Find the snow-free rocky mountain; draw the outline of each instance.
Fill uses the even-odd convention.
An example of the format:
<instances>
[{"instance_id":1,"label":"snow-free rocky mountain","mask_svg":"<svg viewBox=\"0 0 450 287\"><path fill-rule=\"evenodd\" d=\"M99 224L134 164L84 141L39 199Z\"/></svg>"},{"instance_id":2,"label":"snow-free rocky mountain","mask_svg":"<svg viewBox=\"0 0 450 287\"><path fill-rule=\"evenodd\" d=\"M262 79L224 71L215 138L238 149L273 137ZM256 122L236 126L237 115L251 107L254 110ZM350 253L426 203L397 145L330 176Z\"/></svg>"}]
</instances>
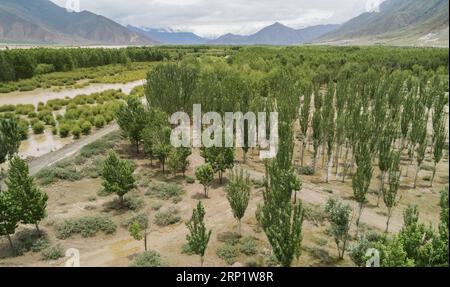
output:
<instances>
[{"instance_id":1,"label":"snow-free rocky mountain","mask_svg":"<svg viewBox=\"0 0 450 287\"><path fill-rule=\"evenodd\" d=\"M157 42L150 38L131 31L119 24L105 17L86 11L78 12L70 12L48 0L0 0L0 43L21 43L44 44L103 45L139 45L154 44Z\"/></svg>"}]
</instances>

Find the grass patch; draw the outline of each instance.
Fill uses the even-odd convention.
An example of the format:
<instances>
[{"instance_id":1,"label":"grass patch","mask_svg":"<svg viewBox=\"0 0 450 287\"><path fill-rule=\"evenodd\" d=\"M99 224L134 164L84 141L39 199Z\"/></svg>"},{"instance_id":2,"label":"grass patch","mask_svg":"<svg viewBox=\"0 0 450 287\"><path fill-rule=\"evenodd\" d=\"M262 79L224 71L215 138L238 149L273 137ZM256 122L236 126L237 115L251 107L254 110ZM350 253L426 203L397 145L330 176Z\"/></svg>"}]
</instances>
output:
<instances>
[{"instance_id":1,"label":"grass patch","mask_svg":"<svg viewBox=\"0 0 450 287\"><path fill-rule=\"evenodd\" d=\"M160 183L158 184L151 184L148 190L145 195L150 196L151 196L164 200L174 199L179 198L184 194L184 190L178 185L171 183Z\"/></svg>"},{"instance_id":2,"label":"grass patch","mask_svg":"<svg viewBox=\"0 0 450 287\"><path fill-rule=\"evenodd\" d=\"M116 226L114 222L109 218L100 216L88 216L75 219L67 219L61 222L57 223L55 227L56 231L56 235L58 239L66 239L76 234L80 234L83 238L93 237L99 232L103 232L106 234L113 234L116 230Z\"/></svg>"},{"instance_id":3,"label":"grass patch","mask_svg":"<svg viewBox=\"0 0 450 287\"><path fill-rule=\"evenodd\" d=\"M177 214L179 214L179 210L177 208L173 207L169 207L168 209L163 209L158 211L155 215L154 223L159 226L163 227L175 224L181 221L181 217Z\"/></svg>"},{"instance_id":4,"label":"grass patch","mask_svg":"<svg viewBox=\"0 0 450 287\"><path fill-rule=\"evenodd\" d=\"M159 253L155 251L147 251L136 256L135 258L130 265L130 267L168 267L167 263L163 261Z\"/></svg>"}]
</instances>

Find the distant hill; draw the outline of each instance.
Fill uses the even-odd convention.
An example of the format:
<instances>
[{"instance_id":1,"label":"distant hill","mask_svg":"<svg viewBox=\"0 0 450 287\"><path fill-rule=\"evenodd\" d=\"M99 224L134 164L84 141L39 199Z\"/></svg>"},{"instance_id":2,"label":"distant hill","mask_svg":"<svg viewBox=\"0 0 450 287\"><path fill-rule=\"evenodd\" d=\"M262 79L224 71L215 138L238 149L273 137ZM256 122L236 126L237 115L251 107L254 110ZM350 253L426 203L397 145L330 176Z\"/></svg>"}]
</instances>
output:
<instances>
[{"instance_id":1,"label":"distant hill","mask_svg":"<svg viewBox=\"0 0 450 287\"><path fill-rule=\"evenodd\" d=\"M133 45L154 44L156 41L134 32L107 18L87 11L83 11L79 13L71 13L48 0L0 0L0 42L43 43L74 44L122 45Z\"/></svg>"},{"instance_id":2,"label":"distant hill","mask_svg":"<svg viewBox=\"0 0 450 287\"><path fill-rule=\"evenodd\" d=\"M210 39L204 38L190 32L179 32L168 29L160 29L144 28L140 28L129 25L127 27L129 30L151 38L163 44L180 45L189 45L204 44L211 40Z\"/></svg>"},{"instance_id":3,"label":"distant hill","mask_svg":"<svg viewBox=\"0 0 450 287\"><path fill-rule=\"evenodd\" d=\"M371 44L375 43L399 45L427 45L448 46L449 8L449 0L387 0L380 5L378 12L364 13L350 20L337 29L316 40L317 42L340 43L364 43Z\"/></svg>"},{"instance_id":4,"label":"distant hill","mask_svg":"<svg viewBox=\"0 0 450 287\"><path fill-rule=\"evenodd\" d=\"M211 44L247 45L290 45L308 43L323 35L328 33L338 28L340 25L325 25L313 26L301 29L294 29L277 22L270 26L266 27L254 34L246 36L231 34L227 34L209 42Z\"/></svg>"}]
</instances>

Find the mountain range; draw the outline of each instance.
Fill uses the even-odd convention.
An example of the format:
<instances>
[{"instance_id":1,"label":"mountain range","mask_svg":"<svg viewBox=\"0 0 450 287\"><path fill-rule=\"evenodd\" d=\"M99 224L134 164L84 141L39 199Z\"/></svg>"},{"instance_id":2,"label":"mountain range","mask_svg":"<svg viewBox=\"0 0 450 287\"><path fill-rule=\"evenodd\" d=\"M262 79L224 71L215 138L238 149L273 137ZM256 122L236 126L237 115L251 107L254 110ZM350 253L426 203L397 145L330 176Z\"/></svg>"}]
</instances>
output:
<instances>
[{"instance_id":1,"label":"mountain range","mask_svg":"<svg viewBox=\"0 0 450 287\"><path fill-rule=\"evenodd\" d=\"M201 37L191 32L179 32L168 29L141 28L140 28L129 25L127 27L129 30L150 38L164 44L177 45L192 45L205 44L212 40L210 39Z\"/></svg>"},{"instance_id":2,"label":"mountain range","mask_svg":"<svg viewBox=\"0 0 450 287\"><path fill-rule=\"evenodd\" d=\"M0 42L28 43L45 44L78 44L94 45L98 44L103 45L140 45L155 44L156 41L131 31L119 24L107 18L87 11L77 12L70 12L48 0L0 0Z\"/></svg>"},{"instance_id":3,"label":"mountain range","mask_svg":"<svg viewBox=\"0 0 450 287\"><path fill-rule=\"evenodd\" d=\"M381 4L378 11L364 13L350 20L337 29L323 36L316 40L318 42L341 43L391 44L396 45L443 45L448 47L449 37L449 0L388 0Z\"/></svg>"},{"instance_id":4,"label":"mountain range","mask_svg":"<svg viewBox=\"0 0 450 287\"><path fill-rule=\"evenodd\" d=\"M373 44L428 46L449 46L449 0L387 0L381 4L378 11L364 13L342 24L319 25L298 29L291 28L277 22L251 35L226 34L216 39L207 39L190 32L181 32L168 29L142 28L131 26L125 27L105 17L86 11L71 13L48 0L0 0L0 43L62 44L67 45L152 45L156 44L193 45L203 44L232 45L292 45L309 43L316 44L350 45Z\"/></svg>"}]
</instances>

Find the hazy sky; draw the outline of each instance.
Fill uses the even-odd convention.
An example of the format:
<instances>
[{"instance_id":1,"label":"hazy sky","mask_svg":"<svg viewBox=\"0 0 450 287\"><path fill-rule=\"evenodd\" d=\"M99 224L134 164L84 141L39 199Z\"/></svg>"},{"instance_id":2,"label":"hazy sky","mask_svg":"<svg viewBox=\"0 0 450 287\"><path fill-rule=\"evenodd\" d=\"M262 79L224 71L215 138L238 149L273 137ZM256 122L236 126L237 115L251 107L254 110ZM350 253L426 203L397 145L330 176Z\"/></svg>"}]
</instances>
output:
<instances>
[{"instance_id":1,"label":"hazy sky","mask_svg":"<svg viewBox=\"0 0 450 287\"><path fill-rule=\"evenodd\" d=\"M253 33L260 29L277 21L294 28L299 28L312 25L341 23L364 12L375 3L379 3L385 0L94 0L50 0L65 8L67 2L79 1L80 10L88 10L108 17L122 24L158 28L164 28L169 27L173 29L194 32L202 36L215 37L226 33L247 34Z\"/></svg>"}]
</instances>

